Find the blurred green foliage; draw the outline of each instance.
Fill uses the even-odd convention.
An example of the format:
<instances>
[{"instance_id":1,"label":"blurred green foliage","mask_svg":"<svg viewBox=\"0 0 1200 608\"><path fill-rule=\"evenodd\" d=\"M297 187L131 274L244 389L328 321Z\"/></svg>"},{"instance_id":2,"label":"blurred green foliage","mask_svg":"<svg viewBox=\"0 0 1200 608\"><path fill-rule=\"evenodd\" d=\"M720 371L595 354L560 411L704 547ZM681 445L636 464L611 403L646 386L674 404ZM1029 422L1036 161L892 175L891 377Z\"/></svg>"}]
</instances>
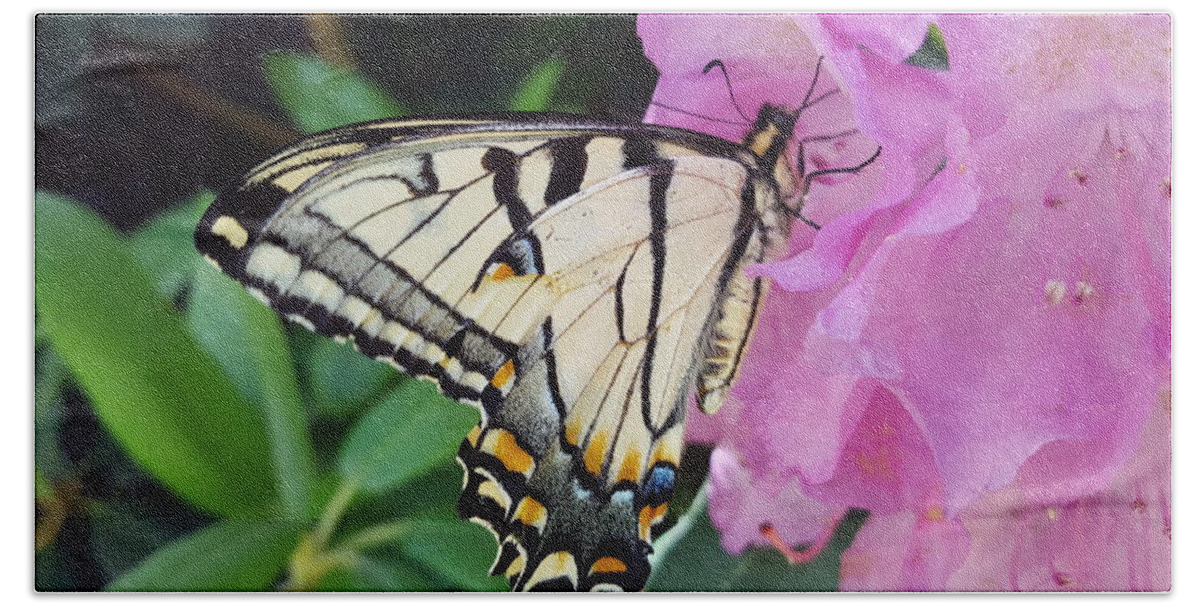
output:
<instances>
[{"instance_id":1,"label":"blurred green foliage","mask_svg":"<svg viewBox=\"0 0 1200 608\"><path fill-rule=\"evenodd\" d=\"M317 132L348 124L407 114L406 110L378 86L345 69L332 65L312 54L293 52L279 52L267 55L264 59L265 73L278 98L298 127L305 132Z\"/></svg>"},{"instance_id":2,"label":"blurred green foliage","mask_svg":"<svg viewBox=\"0 0 1200 608\"><path fill-rule=\"evenodd\" d=\"M489 532L454 515L462 472L452 458L478 413L440 396L429 382L409 379L334 342L287 324L195 253L191 232L214 194L202 190L125 234L116 230L92 209L59 193L39 189L35 201L35 472L37 509L36 586L39 590L99 589L153 591L221 590L425 591L507 589L504 579L486 575L497 547ZM691 452L669 520L681 522L660 550L651 589L835 589L840 543L805 568L790 567L779 555L756 551L741 559L723 554L701 499L686 510L706 473L707 451ZM282 51L263 55L261 69L279 106L298 129L307 132L406 113L405 106L364 74L307 51ZM586 41L605 37L586 17L538 18L512 30L491 61L526 67L501 94L509 109L569 112L585 108L586 89L596 83L597 65L572 65L556 52L572 37ZM432 27L456 28L460 22L431 18Z\"/></svg>"}]
</instances>

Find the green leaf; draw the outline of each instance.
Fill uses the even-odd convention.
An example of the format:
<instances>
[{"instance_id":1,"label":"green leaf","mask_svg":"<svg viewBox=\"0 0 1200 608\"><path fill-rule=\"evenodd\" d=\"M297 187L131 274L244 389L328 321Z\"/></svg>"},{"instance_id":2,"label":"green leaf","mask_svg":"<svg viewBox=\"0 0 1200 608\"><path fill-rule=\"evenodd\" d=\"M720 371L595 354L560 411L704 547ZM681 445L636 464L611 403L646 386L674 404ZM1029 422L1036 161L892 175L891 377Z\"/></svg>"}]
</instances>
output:
<instances>
[{"instance_id":1,"label":"green leaf","mask_svg":"<svg viewBox=\"0 0 1200 608\"><path fill-rule=\"evenodd\" d=\"M480 420L477 412L439 395L430 381L412 380L403 384L363 417L351 432L339 452L339 469L345 478L356 480L363 492L376 493L396 486L434 467L456 451L467 431Z\"/></svg>"},{"instance_id":2,"label":"green leaf","mask_svg":"<svg viewBox=\"0 0 1200 608\"><path fill-rule=\"evenodd\" d=\"M839 524L831 540L817 557L807 564L792 564L776 550L758 547L749 549L739 556L731 556L720 546L720 533L711 524L707 514L707 487L697 498L679 523L658 539L652 556L653 570L647 586L647 591L837 591L841 554L847 549L868 515L864 510L851 509Z\"/></svg>"},{"instance_id":3,"label":"green leaf","mask_svg":"<svg viewBox=\"0 0 1200 608\"><path fill-rule=\"evenodd\" d=\"M197 194L190 199L158 215L133 234L130 241L135 254L144 267L155 277L160 294L171 299L182 290L191 279L197 266L203 263L193 244L193 234L203 212L214 199L214 193L205 191Z\"/></svg>"},{"instance_id":4,"label":"green leaf","mask_svg":"<svg viewBox=\"0 0 1200 608\"><path fill-rule=\"evenodd\" d=\"M188 322L197 338L222 366L247 398L258 404L266 421L279 497L285 512L291 517L301 517L308 511L314 465L314 451L308 431L308 423L284 334L278 316L271 310L249 295L243 287L207 264L197 267L188 308Z\"/></svg>"},{"instance_id":5,"label":"green leaf","mask_svg":"<svg viewBox=\"0 0 1200 608\"><path fill-rule=\"evenodd\" d=\"M47 479L45 475L35 463L34 473L35 493L35 500L42 501L54 498L54 489L51 482Z\"/></svg>"},{"instance_id":6,"label":"green leaf","mask_svg":"<svg viewBox=\"0 0 1200 608\"><path fill-rule=\"evenodd\" d=\"M265 417L275 464L276 483L284 509L290 516L300 516L307 509L313 464L313 452L307 429L307 422L286 342L277 316L247 294L243 288L204 262L193 246L193 233L198 220L215 196L210 192L202 192L183 204L158 216L135 234L131 240L139 259L158 279L160 292L171 298L190 282L192 288L188 300L187 320L197 339L222 367L244 397L259 408Z\"/></svg>"},{"instance_id":7,"label":"green leaf","mask_svg":"<svg viewBox=\"0 0 1200 608\"><path fill-rule=\"evenodd\" d=\"M487 575L497 550L495 538L480 525L463 521L433 521L411 520L404 523L407 529L400 541L400 549L406 557L445 578L445 586L435 586L434 590L505 591L509 588L503 577Z\"/></svg>"},{"instance_id":8,"label":"green leaf","mask_svg":"<svg viewBox=\"0 0 1200 608\"><path fill-rule=\"evenodd\" d=\"M935 23L930 23L921 46L905 60L905 64L940 71L948 71L950 67L948 52L943 34Z\"/></svg>"},{"instance_id":9,"label":"green leaf","mask_svg":"<svg viewBox=\"0 0 1200 608\"><path fill-rule=\"evenodd\" d=\"M309 388L319 412L340 416L353 412L364 402L381 391L388 380L397 378L397 373L389 366L365 356L349 347L329 339L322 339L317 342L307 362Z\"/></svg>"},{"instance_id":10,"label":"green leaf","mask_svg":"<svg viewBox=\"0 0 1200 608\"><path fill-rule=\"evenodd\" d=\"M272 469L266 429L214 361L194 342L181 317L160 297L125 241L92 212L62 197L40 191L35 198L35 304L40 321L55 347L93 403L99 417L130 455L180 496L209 511L226 515L262 512L273 499Z\"/></svg>"},{"instance_id":11,"label":"green leaf","mask_svg":"<svg viewBox=\"0 0 1200 608\"><path fill-rule=\"evenodd\" d=\"M427 577L421 570L403 559L392 556L359 556L351 566L338 568L332 571L324 577L318 586L317 591L364 592L428 591L432 590L426 579Z\"/></svg>"},{"instance_id":12,"label":"green leaf","mask_svg":"<svg viewBox=\"0 0 1200 608\"><path fill-rule=\"evenodd\" d=\"M407 111L388 94L376 85L354 73L326 62L313 54L293 52L276 52L264 56L264 67L267 79L277 98L287 111L296 125L306 132L316 132L347 124L406 115Z\"/></svg>"},{"instance_id":13,"label":"green leaf","mask_svg":"<svg viewBox=\"0 0 1200 608\"><path fill-rule=\"evenodd\" d=\"M131 571L127 572L108 586L108 591L267 591L285 566L301 532L299 524L272 519L252 520L239 519L221 522L160 549Z\"/></svg>"},{"instance_id":14,"label":"green leaf","mask_svg":"<svg viewBox=\"0 0 1200 608\"><path fill-rule=\"evenodd\" d=\"M543 61L525 78L511 102L510 108L515 111L522 111L541 112L549 110L551 98L564 70L565 63L561 58L553 57Z\"/></svg>"},{"instance_id":15,"label":"green leaf","mask_svg":"<svg viewBox=\"0 0 1200 608\"><path fill-rule=\"evenodd\" d=\"M359 521L372 522L400 519L432 519L457 521L456 502L461 493L462 469L453 456L448 456L424 473L387 492L365 497L354 504L346 518L348 522L352 517Z\"/></svg>"}]
</instances>

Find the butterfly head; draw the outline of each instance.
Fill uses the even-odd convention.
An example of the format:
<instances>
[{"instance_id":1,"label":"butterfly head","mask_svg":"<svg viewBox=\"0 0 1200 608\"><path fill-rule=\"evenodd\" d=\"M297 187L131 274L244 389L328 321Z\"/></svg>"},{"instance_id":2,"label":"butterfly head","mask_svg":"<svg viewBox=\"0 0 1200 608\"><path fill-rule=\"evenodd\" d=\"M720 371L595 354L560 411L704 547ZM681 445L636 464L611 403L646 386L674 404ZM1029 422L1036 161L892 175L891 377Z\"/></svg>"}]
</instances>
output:
<instances>
[{"instance_id":1,"label":"butterfly head","mask_svg":"<svg viewBox=\"0 0 1200 608\"><path fill-rule=\"evenodd\" d=\"M799 113L765 103L760 109L752 127L743 141L744 145L759 158L760 165L769 167L774 165L782 154L788 141L792 137Z\"/></svg>"}]
</instances>

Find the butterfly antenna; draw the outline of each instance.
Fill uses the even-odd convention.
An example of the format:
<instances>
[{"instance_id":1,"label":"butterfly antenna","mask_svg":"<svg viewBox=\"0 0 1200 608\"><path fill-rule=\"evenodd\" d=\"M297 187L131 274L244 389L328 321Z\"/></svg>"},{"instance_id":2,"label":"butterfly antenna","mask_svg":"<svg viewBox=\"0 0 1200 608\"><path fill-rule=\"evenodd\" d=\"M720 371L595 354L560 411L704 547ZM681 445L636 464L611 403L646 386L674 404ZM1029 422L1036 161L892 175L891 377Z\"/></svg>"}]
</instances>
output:
<instances>
[{"instance_id":1,"label":"butterfly antenna","mask_svg":"<svg viewBox=\"0 0 1200 608\"><path fill-rule=\"evenodd\" d=\"M810 184L814 178L824 175L835 174L856 174L874 162L881 155L882 147L878 147L873 155L865 161L853 167L834 168L818 170L804 175L804 184L806 189Z\"/></svg>"},{"instance_id":2,"label":"butterfly antenna","mask_svg":"<svg viewBox=\"0 0 1200 608\"><path fill-rule=\"evenodd\" d=\"M858 129L851 129L831 135L815 136L811 136L803 138L799 141L803 144L806 143L831 141L850 136L859 133Z\"/></svg>"},{"instance_id":3,"label":"butterfly antenna","mask_svg":"<svg viewBox=\"0 0 1200 608\"><path fill-rule=\"evenodd\" d=\"M747 123L718 118L692 112L673 106L654 101L650 101L650 105L662 108L689 116L713 122L743 126Z\"/></svg>"},{"instance_id":4,"label":"butterfly antenna","mask_svg":"<svg viewBox=\"0 0 1200 608\"><path fill-rule=\"evenodd\" d=\"M800 105L800 111L810 106L810 101L818 83L824 56L819 56L810 86L806 94L804 99Z\"/></svg>"},{"instance_id":5,"label":"butterfly antenna","mask_svg":"<svg viewBox=\"0 0 1200 608\"><path fill-rule=\"evenodd\" d=\"M702 74L706 74L714 67L720 68L726 84L728 93L732 104L742 118L748 123L753 121L743 110L738 103L734 93L730 77L727 68L721 60L717 59L713 59L702 69Z\"/></svg>"},{"instance_id":6,"label":"butterfly antenna","mask_svg":"<svg viewBox=\"0 0 1200 608\"><path fill-rule=\"evenodd\" d=\"M797 115L804 110L808 108L816 105L825 99L840 92L841 89L836 87L821 94L814 98L813 95L816 89L819 79L824 58L823 56L818 58L817 65L809 88L804 98L797 111Z\"/></svg>"},{"instance_id":7,"label":"butterfly antenna","mask_svg":"<svg viewBox=\"0 0 1200 608\"><path fill-rule=\"evenodd\" d=\"M878 147L872 156L860 164L850 167L842 167L817 170L810 173L805 173L804 152L804 143L811 141L825 141L856 133L856 129L834 135L806 138L800 142L799 155L799 170L803 178L801 203L792 214L807 225L820 231L821 226L803 215L803 202L807 197L812 181L816 178L824 175L837 174L856 174L876 161L881 154L883 147Z\"/></svg>"}]
</instances>

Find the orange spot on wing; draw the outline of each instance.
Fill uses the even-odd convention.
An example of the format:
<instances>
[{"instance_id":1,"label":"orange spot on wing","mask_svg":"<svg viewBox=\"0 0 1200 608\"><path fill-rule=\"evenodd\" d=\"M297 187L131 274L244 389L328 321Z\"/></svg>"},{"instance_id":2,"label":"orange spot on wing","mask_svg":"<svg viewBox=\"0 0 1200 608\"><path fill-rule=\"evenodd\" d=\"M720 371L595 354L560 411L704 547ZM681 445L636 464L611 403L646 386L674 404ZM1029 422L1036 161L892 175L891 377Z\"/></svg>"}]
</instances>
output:
<instances>
[{"instance_id":1,"label":"orange spot on wing","mask_svg":"<svg viewBox=\"0 0 1200 608\"><path fill-rule=\"evenodd\" d=\"M506 263L497 263L491 274L491 278L494 280L504 280L516 276L516 274L512 267Z\"/></svg>"},{"instance_id":2,"label":"orange spot on wing","mask_svg":"<svg viewBox=\"0 0 1200 608\"><path fill-rule=\"evenodd\" d=\"M575 446L578 446L580 433L580 425L578 421L573 419L566 423L565 433L565 437L568 443Z\"/></svg>"},{"instance_id":3,"label":"orange spot on wing","mask_svg":"<svg viewBox=\"0 0 1200 608\"><path fill-rule=\"evenodd\" d=\"M648 506L643 507L639 513L639 534L643 540L650 542L650 534L652 526L662 521L667 511L668 503L663 503L656 507Z\"/></svg>"},{"instance_id":4,"label":"orange spot on wing","mask_svg":"<svg viewBox=\"0 0 1200 608\"><path fill-rule=\"evenodd\" d=\"M547 516L547 511L544 505L531 497L525 496L518 505L513 518L529 526L540 528L545 525Z\"/></svg>"},{"instance_id":5,"label":"orange spot on wing","mask_svg":"<svg viewBox=\"0 0 1200 608\"><path fill-rule=\"evenodd\" d=\"M652 459L653 463L667 463L679 468L679 451L676 445L668 446L666 441L660 441L654 452Z\"/></svg>"},{"instance_id":6,"label":"orange spot on wing","mask_svg":"<svg viewBox=\"0 0 1200 608\"><path fill-rule=\"evenodd\" d=\"M491 380L491 385L497 389L502 389L509 381L515 372L515 363L511 360L507 360L495 374Z\"/></svg>"},{"instance_id":7,"label":"orange spot on wing","mask_svg":"<svg viewBox=\"0 0 1200 608\"><path fill-rule=\"evenodd\" d=\"M606 433L600 432L595 436L586 449L584 456L584 461L585 469L593 475L599 476L608 445Z\"/></svg>"},{"instance_id":8,"label":"orange spot on wing","mask_svg":"<svg viewBox=\"0 0 1200 608\"><path fill-rule=\"evenodd\" d=\"M498 458L508 470L528 475L532 474L534 463L533 457L519 446L514 435L505 429L495 429L489 432L484 446L487 451Z\"/></svg>"},{"instance_id":9,"label":"orange spot on wing","mask_svg":"<svg viewBox=\"0 0 1200 608\"><path fill-rule=\"evenodd\" d=\"M625 563L616 558L605 556L595 561L591 567L591 573L618 573L627 571L627 567Z\"/></svg>"},{"instance_id":10,"label":"orange spot on wing","mask_svg":"<svg viewBox=\"0 0 1200 608\"><path fill-rule=\"evenodd\" d=\"M642 463L641 454L637 451L631 451L626 453L621 465L618 477L618 481L629 481L636 484L639 480L642 469Z\"/></svg>"}]
</instances>

